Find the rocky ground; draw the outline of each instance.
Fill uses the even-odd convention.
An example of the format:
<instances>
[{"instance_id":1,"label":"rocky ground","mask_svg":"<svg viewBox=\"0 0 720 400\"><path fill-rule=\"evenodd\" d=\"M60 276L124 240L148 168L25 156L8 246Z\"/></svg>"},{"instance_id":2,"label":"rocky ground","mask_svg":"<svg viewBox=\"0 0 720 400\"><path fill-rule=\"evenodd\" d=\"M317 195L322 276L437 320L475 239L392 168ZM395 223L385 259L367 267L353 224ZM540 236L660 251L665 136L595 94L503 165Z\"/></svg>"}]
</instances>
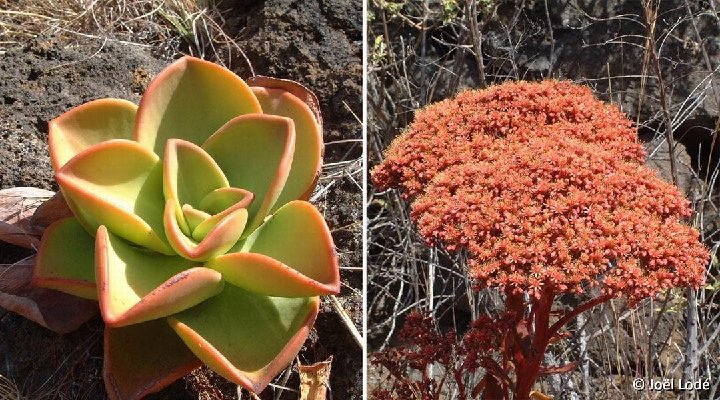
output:
<instances>
[{"instance_id":1,"label":"rocky ground","mask_svg":"<svg viewBox=\"0 0 720 400\"><path fill-rule=\"evenodd\" d=\"M232 8L224 13L225 31L245 52L247 59L237 52L219 61L229 66L244 78L256 74L297 80L313 90L319 98L324 120L326 151L324 172L313 200L323 211L333 234L340 258L343 285L339 300L358 328L362 323L362 290L361 255L362 202L360 182L362 163L361 123L354 115L361 116L361 11L354 2L313 0L302 2L269 0L261 3L237 1L220 4ZM171 49L126 43L113 40L44 34L0 52L0 188L31 186L56 190L47 150L47 122L68 109L95 98L116 97L136 102L153 76L181 54ZM18 316L0 309L0 374L15 382L27 398L99 399L105 396L102 378L102 322L98 317L70 335L57 335ZM362 394L362 352L349 330L329 301L324 301L316 326L299 357L304 364L322 361L332 354L334 359L330 385L334 399L360 399ZM204 399L237 398L236 387L206 369L199 369L151 398L160 399ZM28 252L0 244L0 263L9 263L24 257ZM295 371L283 386L297 389L298 377ZM263 398L275 398L282 390L270 388L263 393ZM297 394L285 390L281 398L297 398Z\"/></svg>"}]
</instances>

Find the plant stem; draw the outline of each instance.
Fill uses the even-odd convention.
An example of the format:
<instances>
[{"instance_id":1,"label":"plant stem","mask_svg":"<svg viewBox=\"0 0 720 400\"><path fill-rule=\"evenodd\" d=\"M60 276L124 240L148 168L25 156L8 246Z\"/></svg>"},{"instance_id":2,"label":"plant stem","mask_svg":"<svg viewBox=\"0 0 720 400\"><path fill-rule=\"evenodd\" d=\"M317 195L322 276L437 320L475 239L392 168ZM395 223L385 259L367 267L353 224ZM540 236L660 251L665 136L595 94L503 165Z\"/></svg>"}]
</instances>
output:
<instances>
[{"instance_id":1,"label":"plant stem","mask_svg":"<svg viewBox=\"0 0 720 400\"><path fill-rule=\"evenodd\" d=\"M538 377L544 356L545 351L552 335L549 335L549 325L550 313L555 295L553 291L546 291L540 295L540 297L532 302L533 311L530 316L533 318L534 332L530 346L523 346L522 350L524 354L523 361L516 363L516 373L517 379L515 393L515 398L519 400L528 400L533 386Z\"/></svg>"},{"instance_id":2,"label":"plant stem","mask_svg":"<svg viewBox=\"0 0 720 400\"><path fill-rule=\"evenodd\" d=\"M550 338L556 335L560 329L582 312L586 311L591 308L608 301L614 296L610 295L602 295L586 302L582 304L576 308L570 311L564 315L550 327L549 332L549 336Z\"/></svg>"}]
</instances>

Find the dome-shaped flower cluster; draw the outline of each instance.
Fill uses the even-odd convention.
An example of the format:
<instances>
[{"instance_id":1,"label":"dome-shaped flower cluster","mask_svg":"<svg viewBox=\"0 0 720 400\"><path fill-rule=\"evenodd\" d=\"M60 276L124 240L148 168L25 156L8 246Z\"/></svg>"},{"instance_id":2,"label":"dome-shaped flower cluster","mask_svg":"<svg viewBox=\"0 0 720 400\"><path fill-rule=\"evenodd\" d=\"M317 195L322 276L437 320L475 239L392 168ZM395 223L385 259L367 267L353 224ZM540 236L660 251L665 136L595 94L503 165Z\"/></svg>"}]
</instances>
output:
<instances>
[{"instance_id":1,"label":"dome-shaped flower cluster","mask_svg":"<svg viewBox=\"0 0 720 400\"><path fill-rule=\"evenodd\" d=\"M602 143L604 148L611 150L624 159L644 162L644 150L637 140L632 124L616 107L604 104L596 100L588 88L567 82L545 81L540 83L510 82L483 90L462 92L456 98L438 102L418 111L411 126L387 148L385 160L381 166L373 171L373 181L381 188L400 187L405 197L413 197L425 191L425 186L439 172L452 165L465 164L470 160L483 156L479 153L495 140L522 141L542 135L553 137L574 137L590 143ZM554 128L540 132L536 129L542 126Z\"/></svg>"},{"instance_id":2,"label":"dome-shaped flower cluster","mask_svg":"<svg viewBox=\"0 0 720 400\"><path fill-rule=\"evenodd\" d=\"M415 122L388 148L385 161L373 171L373 180L379 187L399 187L406 197L413 200L412 212L421 233L432 244L442 244L451 250L465 249L469 252L471 272L482 286L497 286L517 292L581 292L584 287L600 284L605 293L626 294L631 301L654 295L670 287L699 285L703 280L708 251L698 240L698 232L682 222L692 214L688 202L675 187L663 181L648 167L643 164L644 152L630 123L617 108L601 103L585 88L567 82L547 81L540 83L508 83L480 91L469 91L418 112Z\"/></svg>"}]
</instances>

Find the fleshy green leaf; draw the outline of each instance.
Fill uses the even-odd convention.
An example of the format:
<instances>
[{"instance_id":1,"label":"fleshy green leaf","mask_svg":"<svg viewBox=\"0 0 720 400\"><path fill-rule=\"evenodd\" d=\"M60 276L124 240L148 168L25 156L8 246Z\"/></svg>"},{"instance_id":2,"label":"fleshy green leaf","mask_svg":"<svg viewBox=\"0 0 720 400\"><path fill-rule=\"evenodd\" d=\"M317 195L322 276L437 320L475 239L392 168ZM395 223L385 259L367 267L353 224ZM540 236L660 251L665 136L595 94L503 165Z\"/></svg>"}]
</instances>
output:
<instances>
[{"instance_id":1,"label":"fleshy green leaf","mask_svg":"<svg viewBox=\"0 0 720 400\"><path fill-rule=\"evenodd\" d=\"M184 204L181 209L184 218L187 223L188 227L189 233L192 234L198 225L212 217L211 215L201 210L196 209L188 204Z\"/></svg>"},{"instance_id":2,"label":"fleshy green leaf","mask_svg":"<svg viewBox=\"0 0 720 400\"><path fill-rule=\"evenodd\" d=\"M108 98L95 100L74 108L56 118L49 123L49 135L48 139L51 159L53 167L56 171L77 154L94 144L113 139L132 139L134 122L137 110L137 106L131 102L125 100Z\"/></svg>"},{"instance_id":3,"label":"fleshy green leaf","mask_svg":"<svg viewBox=\"0 0 720 400\"><path fill-rule=\"evenodd\" d=\"M294 121L296 136L295 150L291 169L286 183L281 194L275 204L271 213L288 202L297 199L307 200L311 194L314 188L322 166L322 157L324 145L320 126L309 106L288 91L280 89L253 87L253 91L260 102L264 113L288 117Z\"/></svg>"},{"instance_id":4,"label":"fleshy green leaf","mask_svg":"<svg viewBox=\"0 0 720 400\"><path fill-rule=\"evenodd\" d=\"M203 261L225 252L234 246L243 233L247 220L247 207L252 200L252 194L242 189L230 188L228 182L219 166L215 162L203 149L192 143L182 140L172 139L168 142L164 164L164 190L167 201L164 218L165 231L171 247L180 255L189 259Z\"/></svg>"},{"instance_id":5,"label":"fleshy green leaf","mask_svg":"<svg viewBox=\"0 0 720 400\"><path fill-rule=\"evenodd\" d=\"M211 258L225 253L232 248L239 239L245 229L247 221L247 210L243 208L238 209L230 213L223 219L213 226L206 236L199 242L186 236L178 224L172 200L168 200L165 210L165 232L172 248L181 256L190 260L201 261L205 261Z\"/></svg>"},{"instance_id":6,"label":"fleshy green leaf","mask_svg":"<svg viewBox=\"0 0 720 400\"><path fill-rule=\"evenodd\" d=\"M96 229L101 225L105 225L114 233L138 245L166 254L174 254L164 238L162 218L164 207L162 184L162 164L156 155L135 142L124 140L111 140L93 146L80 153L57 172L56 178L69 204L85 228Z\"/></svg>"},{"instance_id":7,"label":"fleshy green leaf","mask_svg":"<svg viewBox=\"0 0 720 400\"><path fill-rule=\"evenodd\" d=\"M175 256L168 256L146 251L127 244L101 226L96 234L96 273L99 292L100 309L107 326L124 326L162 317L187 309L222 291L224 283L220 274L208 268L198 267L191 261Z\"/></svg>"},{"instance_id":8,"label":"fleshy green leaf","mask_svg":"<svg viewBox=\"0 0 720 400\"><path fill-rule=\"evenodd\" d=\"M282 207L270 218L246 239L239 252L222 255L210 260L206 265L222 273L228 282L248 290L268 295L292 297L297 296L309 296L338 293L340 288L338 264L331 235L322 215L309 203L302 201L293 201Z\"/></svg>"},{"instance_id":9,"label":"fleshy green leaf","mask_svg":"<svg viewBox=\"0 0 720 400\"><path fill-rule=\"evenodd\" d=\"M254 194L254 200L249 209L249 223L246 231L250 232L259 225L275 203L286 181L292 162L295 145L295 132L292 120L282 117L258 114L253 114L235 118L222 127L201 146L207 151L223 170L231 186L248 190Z\"/></svg>"},{"instance_id":10,"label":"fleshy green leaf","mask_svg":"<svg viewBox=\"0 0 720 400\"><path fill-rule=\"evenodd\" d=\"M239 115L262 112L259 103L245 82L226 68L210 62L191 57L183 57L161 72L149 86L141 101L138 109L135 136L136 140L159 154L163 154L168 138L184 139L199 145L205 141L209 136L229 120Z\"/></svg>"},{"instance_id":11,"label":"fleshy green leaf","mask_svg":"<svg viewBox=\"0 0 720 400\"><path fill-rule=\"evenodd\" d=\"M212 229L222 220L232 213L242 208L248 208L253 199L253 194L243 189L233 188L220 188L208 194L200 203L200 207L213 215L200 223L193 231L192 235L193 239L199 241L203 240Z\"/></svg>"},{"instance_id":12,"label":"fleshy green leaf","mask_svg":"<svg viewBox=\"0 0 720 400\"><path fill-rule=\"evenodd\" d=\"M157 392L202 364L169 326L166 320L161 319L119 328L106 327L104 335L104 380L111 399L133 400L142 398L150 393Z\"/></svg>"},{"instance_id":13,"label":"fleshy green leaf","mask_svg":"<svg viewBox=\"0 0 720 400\"><path fill-rule=\"evenodd\" d=\"M191 238L187 237L181 229L176 218L175 207L172 200L168 200L165 211L164 218L166 234L172 248L181 256L189 260L204 261L226 252L234 246L240 238L245 228L247 221L247 210L242 207L230 213L214 225L208 233L199 243Z\"/></svg>"},{"instance_id":14,"label":"fleshy green leaf","mask_svg":"<svg viewBox=\"0 0 720 400\"><path fill-rule=\"evenodd\" d=\"M176 139L170 139L167 144L164 162L164 174L163 178L164 190L166 200L172 199L177 201L179 207L187 203L195 208L199 207L201 201L210 193L217 189L229 186L228 182L219 166L215 162L202 148L190 142Z\"/></svg>"},{"instance_id":15,"label":"fleshy green leaf","mask_svg":"<svg viewBox=\"0 0 720 400\"><path fill-rule=\"evenodd\" d=\"M170 317L168 321L195 355L217 373L234 382L257 393L263 390L270 380L290 363L301 347L317 315L319 298L277 298L254 294L228 284L221 294L210 299L197 306Z\"/></svg>"},{"instance_id":16,"label":"fleshy green leaf","mask_svg":"<svg viewBox=\"0 0 720 400\"><path fill-rule=\"evenodd\" d=\"M180 228L186 236L190 236L195 227L208 218L202 218L197 208L201 201L210 193L217 189L228 187L228 182L220 168L215 162L202 148L188 141L177 139L169 139L165 151L163 174L163 187L166 200L173 200L175 207L175 217ZM192 224L186 218L192 219Z\"/></svg>"},{"instance_id":17,"label":"fleshy green leaf","mask_svg":"<svg viewBox=\"0 0 720 400\"><path fill-rule=\"evenodd\" d=\"M54 289L88 299L97 299L97 292L95 282L94 253L94 240L73 217L60 220L52 224L46 229L42 238L34 271L33 284L42 287Z\"/></svg>"}]
</instances>

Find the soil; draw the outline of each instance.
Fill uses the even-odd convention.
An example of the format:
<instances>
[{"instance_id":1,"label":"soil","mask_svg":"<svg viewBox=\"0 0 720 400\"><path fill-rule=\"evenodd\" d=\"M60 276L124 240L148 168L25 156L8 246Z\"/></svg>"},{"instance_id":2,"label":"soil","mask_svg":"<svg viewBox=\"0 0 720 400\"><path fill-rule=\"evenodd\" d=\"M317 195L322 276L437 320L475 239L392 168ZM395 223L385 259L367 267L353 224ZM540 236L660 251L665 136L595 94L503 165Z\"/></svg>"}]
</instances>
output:
<instances>
[{"instance_id":1,"label":"soil","mask_svg":"<svg viewBox=\"0 0 720 400\"><path fill-rule=\"evenodd\" d=\"M37 38L0 55L0 188L32 186L56 190L47 150L47 122L70 108L96 98L115 97L137 102L152 77L180 54L145 46L131 45L115 41L77 38L71 43L51 36ZM362 113L361 11L356 2L315 0L300 2L268 0L260 3L237 1L224 3L234 7L225 13L227 34L235 38L251 62L252 70L240 55L217 61L229 66L243 78L256 74L297 80L313 90L319 98L324 121L326 174L346 171L352 166L361 167L362 143L347 139L362 139L361 122L354 116ZM68 336L55 334L17 315L0 309L0 374L15 381L27 398L101 399L106 397L102 378L102 322L99 316ZM362 198L358 172L354 178L345 173L314 200L325 215L332 232L340 259L343 287L338 299L357 327L362 327L362 271L342 268L362 266ZM315 327L299 356L300 363L307 364L325 360L331 354L334 358L330 386L334 399L362 399L362 351L328 300L324 299ZM236 386L202 367L149 399L238 398ZM0 263L14 262L28 254L22 250L0 243ZM283 387L298 388L298 376L295 370ZM262 394L261 398L273 398L276 389L270 387ZM286 390L281 398L297 398L297 394ZM331 179L321 179L318 187L327 186Z\"/></svg>"}]
</instances>

